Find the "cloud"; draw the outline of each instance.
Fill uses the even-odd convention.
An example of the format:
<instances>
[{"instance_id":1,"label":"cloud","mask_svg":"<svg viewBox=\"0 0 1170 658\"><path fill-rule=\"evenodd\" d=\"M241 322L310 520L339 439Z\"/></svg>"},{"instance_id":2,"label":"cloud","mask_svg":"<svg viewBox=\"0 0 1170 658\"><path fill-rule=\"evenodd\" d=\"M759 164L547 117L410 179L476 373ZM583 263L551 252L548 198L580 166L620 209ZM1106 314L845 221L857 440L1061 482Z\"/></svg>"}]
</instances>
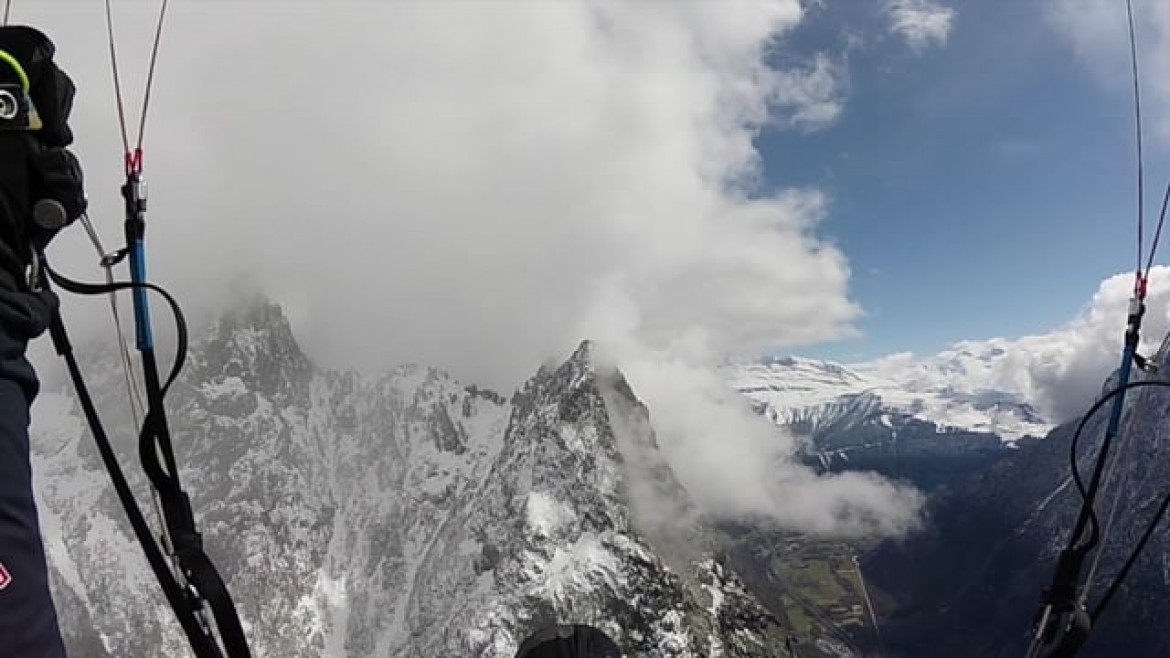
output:
<instances>
[{"instance_id":1,"label":"cloud","mask_svg":"<svg viewBox=\"0 0 1170 658\"><path fill-rule=\"evenodd\" d=\"M887 0L884 8L892 31L903 38L916 51L920 52L931 45L942 45L946 43L955 13L953 9L936 4L933 0Z\"/></svg>"},{"instance_id":2,"label":"cloud","mask_svg":"<svg viewBox=\"0 0 1170 658\"><path fill-rule=\"evenodd\" d=\"M859 310L846 293L850 270L843 254L817 234L827 203L818 190L790 189L761 195L754 137L769 122L800 130L822 129L841 113L843 70L823 56L778 69L767 54L803 17L797 0L724 5L686 3L238 3L227 21L223 4L172 3L148 128L146 170L152 193L148 232L152 278L174 288L197 321L240 294L262 289L285 305L301 342L319 364L377 370L408 360L444 367L466 380L509 389L551 356L567 353L584 336L608 341L654 415L666 453L698 500L716 513L766 515L790 527L850 534L900 531L912 522L915 495L879 480L851 474L821 480L792 462L790 442L721 390L709 367L716 357L817 342L848 334ZM74 118L80 154L88 170L94 218L112 245L120 232L121 159L99 6L37 2L15 17L46 28L59 42L59 58L81 90ZM140 92L154 16L134 4L116 15L130 108ZM93 256L77 230L55 242L51 255L60 269L97 279ZM68 301L68 318L107 330L103 304Z\"/></svg>"},{"instance_id":3,"label":"cloud","mask_svg":"<svg viewBox=\"0 0 1170 658\"><path fill-rule=\"evenodd\" d=\"M778 110L777 121L805 131L820 130L836 121L843 110L847 71L843 62L836 62L821 52L804 66L775 72L778 92L775 104Z\"/></svg>"},{"instance_id":4,"label":"cloud","mask_svg":"<svg viewBox=\"0 0 1170 658\"><path fill-rule=\"evenodd\" d=\"M1131 64L1125 3L1108 0L1059 0L1046 6L1048 18L1056 33L1066 40L1083 63L1104 87L1120 97L1128 97L1132 92ZM1152 122L1153 131L1162 141L1170 141L1170 80L1158 66L1170 60L1170 2L1134 2L1133 6L1143 97L1145 117Z\"/></svg>"},{"instance_id":5,"label":"cloud","mask_svg":"<svg viewBox=\"0 0 1170 658\"><path fill-rule=\"evenodd\" d=\"M1118 367L1133 283L1133 273L1115 275L1104 281L1085 308L1068 324L1051 332L1012 339L1002 338L962 341L943 353L922 360L908 354L891 355L867 366L899 381L972 392L985 389L1015 393L1036 406L1049 421L1063 422L1081 415L1101 392L1110 374ZM1152 268L1139 353L1151 357L1170 330L1170 266Z\"/></svg>"},{"instance_id":6,"label":"cloud","mask_svg":"<svg viewBox=\"0 0 1170 658\"><path fill-rule=\"evenodd\" d=\"M1101 391L1107 377L1118 366L1129 301L1133 285L1133 274L1120 274L1103 282L1086 309L1066 327L1047 335L1028 336L1008 344L1010 348L999 369L999 382L1029 391L1032 397L1057 420L1067 420L1083 413ZM1152 270L1142 333L1143 341L1140 350L1144 355L1152 355L1170 329L1170 267L1157 267Z\"/></svg>"},{"instance_id":7,"label":"cloud","mask_svg":"<svg viewBox=\"0 0 1170 658\"><path fill-rule=\"evenodd\" d=\"M637 394L649 408L653 427L676 476L705 511L722 516L765 520L784 528L823 535L865 537L900 535L917 526L923 497L917 491L869 474L855 473L818 476L793 458L797 447L794 438L751 409L745 397L730 389L705 360L702 337L691 336L688 345L658 352L632 343L606 342L607 356L619 364Z\"/></svg>"},{"instance_id":8,"label":"cloud","mask_svg":"<svg viewBox=\"0 0 1170 658\"><path fill-rule=\"evenodd\" d=\"M146 139L146 172L152 195L148 232L152 278L176 289L197 319L239 290L263 289L286 305L311 355L323 364L379 369L407 360L440 365L467 379L504 387L514 384L548 355L563 353L595 330L596 308L621 297L636 320L626 328L651 344L701 328L721 350L750 353L765 346L801 344L847 334L859 309L847 298L848 266L843 254L816 234L826 204L814 189L761 194L755 135L769 121L804 130L827 126L839 113L843 95L836 66L820 57L781 70L766 55L803 17L796 0L777 0L727 7L689 3L242 3L226 19L221 4L175 2L168 20ZM61 60L79 84L75 122L96 220L112 245L120 232L120 153L100 9L65 3L30 3L14 17L35 23L56 37ZM130 4L115 15L132 120L145 74L153 16L150 7ZM51 256L62 269L96 278L93 257L78 231L55 243ZM70 301L70 317L83 317L83 306Z\"/></svg>"}]
</instances>

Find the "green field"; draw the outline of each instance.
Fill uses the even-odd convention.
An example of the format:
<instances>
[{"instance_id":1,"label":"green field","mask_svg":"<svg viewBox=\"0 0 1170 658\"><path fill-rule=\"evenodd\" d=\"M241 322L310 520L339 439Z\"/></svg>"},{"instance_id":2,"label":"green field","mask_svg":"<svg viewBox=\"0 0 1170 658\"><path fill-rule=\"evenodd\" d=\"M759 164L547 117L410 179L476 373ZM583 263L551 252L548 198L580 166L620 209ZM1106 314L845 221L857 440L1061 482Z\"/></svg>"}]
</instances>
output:
<instances>
[{"instance_id":1,"label":"green field","mask_svg":"<svg viewBox=\"0 0 1170 658\"><path fill-rule=\"evenodd\" d=\"M784 592L782 599L789 622L798 636L810 639L822 637L853 643L870 635L872 631L859 576L854 562L855 548L843 543L803 539L789 541L772 554L771 574Z\"/></svg>"}]
</instances>

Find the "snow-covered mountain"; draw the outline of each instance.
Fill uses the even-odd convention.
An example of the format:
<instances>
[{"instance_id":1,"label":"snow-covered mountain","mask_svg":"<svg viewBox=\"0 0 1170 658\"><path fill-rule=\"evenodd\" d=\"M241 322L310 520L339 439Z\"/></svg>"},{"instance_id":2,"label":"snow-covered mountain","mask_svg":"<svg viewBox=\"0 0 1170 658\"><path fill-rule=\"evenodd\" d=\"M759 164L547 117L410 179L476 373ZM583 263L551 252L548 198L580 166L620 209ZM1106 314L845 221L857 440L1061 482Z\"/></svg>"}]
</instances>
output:
<instances>
[{"instance_id":1,"label":"snow-covered mountain","mask_svg":"<svg viewBox=\"0 0 1170 658\"><path fill-rule=\"evenodd\" d=\"M969 343L925 360L901 354L871 362L846 365L798 357L788 357L724 366L724 373L730 384L750 398L760 411L779 424L796 428L803 434L816 434L829 425L838 430L866 425L891 427L911 419L935 424L940 431L961 431L992 434L1010 442L1026 436L1043 437L1053 426L1022 393L1005 388L996 378L998 361L1005 357L1003 350Z\"/></svg>"},{"instance_id":2,"label":"snow-covered mountain","mask_svg":"<svg viewBox=\"0 0 1170 658\"><path fill-rule=\"evenodd\" d=\"M433 368L406 365L379 377L320 370L301 352L279 307L262 302L228 316L193 345L193 359L169 399L176 453L209 553L228 582L257 656L511 656L525 634L553 621L592 623L612 634L633 656L785 656L785 629L716 558L704 530L682 521L696 516L661 455L646 410L619 372L597 368L588 342L559 367L542 369L509 397L462 383ZM188 651L126 524L70 395L46 391L36 406L33 433L35 470L56 598L72 656L184 656ZM114 359L106 357L87 367L112 427L127 427L124 393ZM121 432L122 462L137 474L132 433ZM667 522L639 507L639 500L673 505ZM149 509L149 496L139 480L140 502Z\"/></svg>"},{"instance_id":3,"label":"snow-covered mountain","mask_svg":"<svg viewBox=\"0 0 1170 658\"><path fill-rule=\"evenodd\" d=\"M1042 441L1031 442L956 490L934 498L927 509L928 522L918 533L881 547L866 560L866 572L886 596L884 633L891 655L910 657L1005 658L1024 654L1042 591L1050 585L1059 551L1067 544L1082 502L1070 475L1070 460L1077 420L1060 426ZM1170 477L1166 468L1170 454L1170 393L1161 386L1136 389L1129 394L1119 436L1110 453L1110 474L1095 505L1101 528L1101 542L1080 573L1088 582L1082 590L1092 610L1131 555L1170 492ZM1170 655L1170 637L1164 628L1170 616L1170 527L1163 518L1106 612L1095 621L1092 633L1079 656L1151 658ZM1106 409L1090 418L1078 443L1077 461L1083 473L1091 472L1109 414ZM1154 358L1162 374L1134 373L1138 380L1163 379L1170 364L1170 339L1166 340Z\"/></svg>"}]
</instances>

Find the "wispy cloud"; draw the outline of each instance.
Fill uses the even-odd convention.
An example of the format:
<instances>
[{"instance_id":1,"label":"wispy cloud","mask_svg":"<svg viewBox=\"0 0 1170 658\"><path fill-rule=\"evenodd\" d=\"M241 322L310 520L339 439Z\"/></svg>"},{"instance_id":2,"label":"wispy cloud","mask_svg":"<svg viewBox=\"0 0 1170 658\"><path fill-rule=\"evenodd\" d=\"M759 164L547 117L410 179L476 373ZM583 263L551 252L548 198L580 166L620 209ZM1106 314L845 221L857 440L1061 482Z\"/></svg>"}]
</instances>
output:
<instances>
[{"instance_id":1,"label":"wispy cloud","mask_svg":"<svg viewBox=\"0 0 1170 658\"><path fill-rule=\"evenodd\" d=\"M1049 20L1058 33L1067 40L1083 63L1105 87L1122 97L1131 93L1131 69L1125 4L1109 0L1059 0L1046 6ZM1164 62L1170 62L1170 2L1134 2L1133 6L1139 56L1143 62L1142 75L1146 119L1152 122L1153 131L1163 142L1170 142L1170 76L1166 75Z\"/></svg>"},{"instance_id":2,"label":"wispy cloud","mask_svg":"<svg viewBox=\"0 0 1170 658\"><path fill-rule=\"evenodd\" d=\"M921 51L932 45L941 45L945 44L950 32L955 13L954 9L942 6L931 0L887 0L885 10L892 31L902 37L915 51Z\"/></svg>"},{"instance_id":3,"label":"wispy cloud","mask_svg":"<svg viewBox=\"0 0 1170 658\"><path fill-rule=\"evenodd\" d=\"M818 54L805 65L775 72L777 117L779 121L804 131L814 131L827 127L837 120L844 108L847 79L847 69L843 63L835 61L825 54Z\"/></svg>"},{"instance_id":4,"label":"wispy cloud","mask_svg":"<svg viewBox=\"0 0 1170 658\"><path fill-rule=\"evenodd\" d=\"M618 360L634 389L650 409L651 419L663 449L679 479L705 511L719 515L767 521L784 528L826 535L861 537L900 535L918 526L923 498L916 490L870 474L856 472L820 477L795 459L796 439L750 409L746 398L726 385L702 359L701 343L691 343L686 351L691 358L679 359L680 350L656 351L628 343L608 342L609 354Z\"/></svg>"}]
</instances>

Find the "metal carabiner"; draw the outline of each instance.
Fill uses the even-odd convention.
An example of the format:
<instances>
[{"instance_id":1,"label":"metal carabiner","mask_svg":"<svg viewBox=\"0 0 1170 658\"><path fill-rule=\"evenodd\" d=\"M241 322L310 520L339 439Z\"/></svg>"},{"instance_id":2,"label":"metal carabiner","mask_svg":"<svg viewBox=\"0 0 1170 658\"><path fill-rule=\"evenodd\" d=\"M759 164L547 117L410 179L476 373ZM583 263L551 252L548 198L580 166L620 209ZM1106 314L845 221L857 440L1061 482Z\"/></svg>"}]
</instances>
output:
<instances>
[{"instance_id":1,"label":"metal carabiner","mask_svg":"<svg viewBox=\"0 0 1170 658\"><path fill-rule=\"evenodd\" d=\"M30 247L30 261L26 275L26 281L29 291L36 293L42 292L43 286L42 274L43 270L42 256L38 250Z\"/></svg>"}]
</instances>

